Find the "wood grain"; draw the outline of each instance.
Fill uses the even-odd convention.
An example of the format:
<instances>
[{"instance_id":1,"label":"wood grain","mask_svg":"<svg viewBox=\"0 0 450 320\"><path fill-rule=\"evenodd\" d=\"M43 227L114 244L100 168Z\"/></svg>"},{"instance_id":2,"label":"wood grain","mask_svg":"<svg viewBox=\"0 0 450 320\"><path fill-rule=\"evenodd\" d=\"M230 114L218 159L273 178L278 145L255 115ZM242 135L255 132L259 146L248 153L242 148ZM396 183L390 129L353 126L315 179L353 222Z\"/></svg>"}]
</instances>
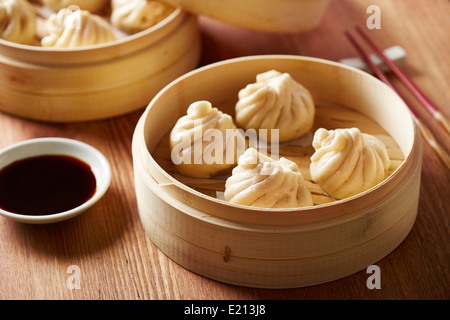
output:
<instances>
[{"instance_id":1,"label":"wood grain","mask_svg":"<svg viewBox=\"0 0 450 320\"><path fill-rule=\"evenodd\" d=\"M0 113L0 148L27 139L46 136L58 136L78 139L97 147L110 161L113 172L111 188L100 202L86 213L73 219L53 225L24 225L0 217L0 299L257 299L292 300L301 299L450 299L449 247L450 240L449 225L450 174L428 145L424 144L424 156L418 218L410 234L396 250L377 263L381 271L381 289L369 290L366 285L368 274L364 271L334 282L300 289L280 290L264 290L227 285L200 277L175 264L159 251L145 235L137 213L131 154L131 140L136 123L142 111L108 120L74 124L53 124L31 121ZM245 55L279 53L313 56L337 61L357 54L345 39L343 32L357 24L364 26L368 15L365 11L369 5L376 4L381 8L381 30L370 30L371 35L384 48L400 44L408 54L404 70L430 97L446 116L450 118L450 81L450 64L444 62L450 59L450 51L447 43L450 26L450 2L439 0L424 1L420 0L341 0L332 2L322 24L314 30L301 34L279 35L247 30L201 17L200 22L203 44L202 64ZM449 152L450 144L443 131L425 111L411 98L412 105ZM80 267L80 289L69 289L67 268L72 265ZM402 91L401 84L392 76L393 83Z\"/></svg>"}]
</instances>

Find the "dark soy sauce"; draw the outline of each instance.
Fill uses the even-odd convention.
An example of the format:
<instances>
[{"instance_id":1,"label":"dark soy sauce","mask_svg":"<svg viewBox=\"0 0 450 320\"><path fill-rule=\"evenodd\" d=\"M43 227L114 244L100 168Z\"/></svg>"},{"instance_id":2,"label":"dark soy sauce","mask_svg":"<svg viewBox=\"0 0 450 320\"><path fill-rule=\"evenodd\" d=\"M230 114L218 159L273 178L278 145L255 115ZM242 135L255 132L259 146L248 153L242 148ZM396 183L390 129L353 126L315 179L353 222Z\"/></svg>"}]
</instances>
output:
<instances>
[{"instance_id":1,"label":"dark soy sauce","mask_svg":"<svg viewBox=\"0 0 450 320\"><path fill-rule=\"evenodd\" d=\"M16 161L0 170L0 208L7 211L19 214L30 215L41 215L54 214L72 209L82 204L87 201L95 194L96 188L96 179L89 165L82 161L74 157L63 155L44 155Z\"/></svg>"}]
</instances>

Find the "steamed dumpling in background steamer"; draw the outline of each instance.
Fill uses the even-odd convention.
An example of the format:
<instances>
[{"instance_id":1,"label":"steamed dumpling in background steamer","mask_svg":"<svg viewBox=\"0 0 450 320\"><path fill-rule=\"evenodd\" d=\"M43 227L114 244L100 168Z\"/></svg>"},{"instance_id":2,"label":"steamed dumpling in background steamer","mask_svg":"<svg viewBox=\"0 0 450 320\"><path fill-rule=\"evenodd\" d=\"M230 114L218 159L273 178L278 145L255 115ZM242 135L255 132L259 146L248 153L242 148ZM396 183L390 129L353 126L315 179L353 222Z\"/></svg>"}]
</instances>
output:
<instances>
[{"instance_id":1,"label":"steamed dumpling in background steamer","mask_svg":"<svg viewBox=\"0 0 450 320\"><path fill-rule=\"evenodd\" d=\"M106 7L110 0L42 0L42 3L47 5L53 9L53 10L58 11L63 8L67 8L71 6L76 6L82 10L87 10L91 12L94 12Z\"/></svg>"},{"instance_id":2,"label":"steamed dumpling in background steamer","mask_svg":"<svg viewBox=\"0 0 450 320\"><path fill-rule=\"evenodd\" d=\"M267 208L292 208L309 206L313 205L312 197L301 172L296 164L292 161L282 157L278 160L275 160L270 157L259 152L253 148L248 148L245 152L239 159L238 166L233 169L231 177L227 179L225 187L225 200L231 203L249 206Z\"/></svg>"},{"instance_id":3,"label":"steamed dumpling in background steamer","mask_svg":"<svg viewBox=\"0 0 450 320\"><path fill-rule=\"evenodd\" d=\"M328 130L321 128L316 131L313 141L313 145L315 152L311 158L310 172L313 180L317 183L331 196L337 199L343 199L357 194L367 190L379 183L385 179L390 165L390 159L387 152L386 146L378 139L374 136L362 132L357 128Z\"/></svg>"},{"instance_id":4,"label":"steamed dumpling in background steamer","mask_svg":"<svg viewBox=\"0 0 450 320\"><path fill-rule=\"evenodd\" d=\"M36 28L36 15L33 6L28 1L22 0L0 0L0 38L9 41L24 44L32 44L35 38Z\"/></svg>"},{"instance_id":5,"label":"steamed dumpling in background steamer","mask_svg":"<svg viewBox=\"0 0 450 320\"><path fill-rule=\"evenodd\" d=\"M135 33L151 27L161 21L174 11L175 8L158 1L144 0L112 0L111 4L112 8L111 20L112 24L121 30L130 33Z\"/></svg>"},{"instance_id":6,"label":"steamed dumpling in background steamer","mask_svg":"<svg viewBox=\"0 0 450 320\"><path fill-rule=\"evenodd\" d=\"M44 37L41 41L41 45L45 47L68 48L79 47L104 43L114 41L116 37L109 23L99 16L92 14L86 10L76 10L74 11L68 8L64 8L57 13L51 15L47 22L47 26L49 34Z\"/></svg>"},{"instance_id":7,"label":"steamed dumpling in background steamer","mask_svg":"<svg viewBox=\"0 0 450 320\"><path fill-rule=\"evenodd\" d=\"M279 129L279 142L295 139L307 133L313 126L315 111L315 107L313 98L309 91L299 83L292 78L290 74L272 70L256 75L256 82L248 85L238 93L239 100L236 105L236 118L237 124L246 129L267 129L267 140L270 141L272 136L270 130L275 129Z\"/></svg>"}]
</instances>

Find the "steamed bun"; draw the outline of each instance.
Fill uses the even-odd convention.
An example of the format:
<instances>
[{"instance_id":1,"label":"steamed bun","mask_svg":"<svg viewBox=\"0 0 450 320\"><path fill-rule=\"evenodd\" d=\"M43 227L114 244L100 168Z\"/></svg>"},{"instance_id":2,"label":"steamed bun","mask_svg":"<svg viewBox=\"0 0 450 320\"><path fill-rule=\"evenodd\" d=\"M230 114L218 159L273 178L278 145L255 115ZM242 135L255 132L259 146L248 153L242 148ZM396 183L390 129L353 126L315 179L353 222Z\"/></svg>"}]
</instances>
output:
<instances>
[{"instance_id":1,"label":"steamed bun","mask_svg":"<svg viewBox=\"0 0 450 320\"><path fill-rule=\"evenodd\" d=\"M385 145L375 137L371 135L363 133L357 128L328 130L321 128L314 133L313 144L315 151L311 158L310 171L312 179L321 186L323 190L331 196L337 199L343 199L360 193L374 186L385 179L388 170L390 165L390 160Z\"/></svg>"},{"instance_id":2,"label":"steamed bun","mask_svg":"<svg viewBox=\"0 0 450 320\"><path fill-rule=\"evenodd\" d=\"M30 44L34 41L36 29L36 15L33 7L28 1L22 0L0 0L0 38L9 41L24 44Z\"/></svg>"},{"instance_id":3,"label":"steamed bun","mask_svg":"<svg viewBox=\"0 0 450 320\"><path fill-rule=\"evenodd\" d=\"M87 10L91 12L94 12L103 8L107 5L110 0L42 0L42 2L50 7L56 11L59 11L60 9L67 8L71 6L76 6L82 10Z\"/></svg>"},{"instance_id":4,"label":"steamed bun","mask_svg":"<svg viewBox=\"0 0 450 320\"><path fill-rule=\"evenodd\" d=\"M224 197L226 201L235 204L257 207L270 208L293 208L313 205L312 197L310 192L307 188L304 178L297 165L293 162L283 157L277 161L259 152L253 148L248 148L245 152L239 159L238 166L233 169L232 174L226 181Z\"/></svg>"},{"instance_id":5,"label":"steamed bun","mask_svg":"<svg viewBox=\"0 0 450 320\"><path fill-rule=\"evenodd\" d=\"M111 21L113 25L122 30L129 33L135 33L146 29L156 24L168 16L175 8L158 1L146 0L112 0L112 10Z\"/></svg>"},{"instance_id":6,"label":"steamed bun","mask_svg":"<svg viewBox=\"0 0 450 320\"><path fill-rule=\"evenodd\" d=\"M207 101L198 101L191 104L187 110L187 114L179 119L171 131L170 136L171 157L173 162L180 173L187 176L199 178L208 178L215 175L236 165L238 157L245 149L245 139L241 131L237 129L230 116L212 107L211 103Z\"/></svg>"},{"instance_id":7,"label":"steamed bun","mask_svg":"<svg viewBox=\"0 0 450 320\"><path fill-rule=\"evenodd\" d=\"M79 47L104 43L116 40L116 38L108 22L107 22L100 17L85 10L76 10L74 11L68 8L60 9L57 13L51 15L47 22L47 26L49 34L42 38L41 45L45 47L68 48Z\"/></svg>"},{"instance_id":8,"label":"steamed bun","mask_svg":"<svg viewBox=\"0 0 450 320\"><path fill-rule=\"evenodd\" d=\"M275 70L272 70L256 75L256 82L248 85L244 88L240 90L238 95L239 99L236 105L236 118L237 124L246 129L265 129L270 130L275 129L279 129L279 141L287 141L302 136L312 128L315 114L315 106L312 96L308 90L292 78L290 74L286 73L281 73Z\"/></svg>"}]
</instances>

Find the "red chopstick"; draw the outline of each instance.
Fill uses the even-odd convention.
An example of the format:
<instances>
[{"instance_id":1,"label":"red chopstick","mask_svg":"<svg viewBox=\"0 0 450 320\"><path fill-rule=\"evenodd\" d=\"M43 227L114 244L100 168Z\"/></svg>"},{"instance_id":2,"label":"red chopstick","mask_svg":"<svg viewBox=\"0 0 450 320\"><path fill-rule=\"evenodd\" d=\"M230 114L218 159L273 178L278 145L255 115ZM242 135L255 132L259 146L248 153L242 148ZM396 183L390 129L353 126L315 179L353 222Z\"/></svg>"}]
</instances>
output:
<instances>
[{"instance_id":1,"label":"red chopstick","mask_svg":"<svg viewBox=\"0 0 450 320\"><path fill-rule=\"evenodd\" d=\"M358 33L372 48L377 54L394 73L416 98L425 108L440 124L450 135L450 125L449 121L445 118L439 110L432 102L420 89L397 65L396 63L391 60L385 55L383 51L368 35L361 27L357 26L355 28Z\"/></svg>"},{"instance_id":2,"label":"red chopstick","mask_svg":"<svg viewBox=\"0 0 450 320\"><path fill-rule=\"evenodd\" d=\"M420 120L409 105L406 100L395 88L379 67L371 60L369 55L349 32L345 30L345 34L355 48L359 53L361 57L378 78L394 90L403 100L408 107L412 114L414 120L417 126L425 139L429 144L433 148L448 170L450 170L450 156L446 152L439 144L431 132Z\"/></svg>"}]
</instances>

